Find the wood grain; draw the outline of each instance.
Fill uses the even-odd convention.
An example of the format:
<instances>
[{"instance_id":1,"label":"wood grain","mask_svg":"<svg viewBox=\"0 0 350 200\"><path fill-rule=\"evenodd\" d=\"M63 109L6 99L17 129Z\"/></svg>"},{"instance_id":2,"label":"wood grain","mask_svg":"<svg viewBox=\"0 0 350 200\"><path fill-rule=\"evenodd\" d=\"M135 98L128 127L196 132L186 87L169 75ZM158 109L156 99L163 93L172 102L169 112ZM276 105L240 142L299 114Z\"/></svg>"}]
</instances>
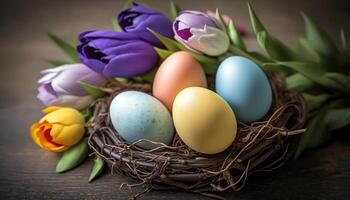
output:
<instances>
[{"instance_id":1,"label":"wood grain","mask_svg":"<svg viewBox=\"0 0 350 200\"><path fill-rule=\"evenodd\" d=\"M53 32L61 36L67 37L91 29L111 29L111 20L122 7L123 2L114 0L98 1L83 1L35 0L31 1L19 0L1 1L0 12L0 47L1 70L0 75L0 123L1 127L0 142L0 199L128 199L128 194L119 190L119 185L123 182L130 180L120 175L112 175L106 172L97 180L91 183L87 181L92 166L92 162L85 162L82 166L67 173L61 174L55 173L55 167L58 160L58 155L38 149L30 139L28 131L30 124L41 116L39 110L43 107L36 98L36 81L40 76L39 71L47 67L44 58L64 58L63 54L53 46L46 36L45 32ZM350 199L350 147L349 136L343 136L350 133L344 130L336 140L320 149L306 152L298 161L291 161L284 167L271 173L257 174L249 179L247 187L241 192L227 192L223 195L230 199ZM257 1L252 0L252 4L268 29L275 35L284 40L291 41L303 32L299 10L303 10L329 29L332 35L338 36L338 30L342 24L346 31L350 33L349 14L350 7L347 0L304 0L284 1L273 0ZM239 23L249 26L249 21L245 1L218 0L214 1L207 0L193 1L177 0L178 4L183 8L204 10L217 8L230 15ZM208 199L201 196L181 191L158 191L147 194L143 199ZM168 2L163 0L152 0L144 2L165 12L168 8ZM258 49L254 39L251 37L246 39L250 49Z\"/></svg>"}]
</instances>

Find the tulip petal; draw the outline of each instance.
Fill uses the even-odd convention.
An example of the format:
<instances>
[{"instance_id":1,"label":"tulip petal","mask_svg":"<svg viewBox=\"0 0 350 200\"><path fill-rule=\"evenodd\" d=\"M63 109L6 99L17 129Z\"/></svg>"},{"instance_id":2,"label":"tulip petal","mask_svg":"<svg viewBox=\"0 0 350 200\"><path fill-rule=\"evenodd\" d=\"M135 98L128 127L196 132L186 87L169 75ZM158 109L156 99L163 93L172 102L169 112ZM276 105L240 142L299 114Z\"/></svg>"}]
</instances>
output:
<instances>
[{"instance_id":1,"label":"tulip petal","mask_svg":"<svg viewBox=\"0 0 350 200\"><path fill-rule=\"evenodd\" d=\"M54 138L58 137L58 136L63 129L64 129L64 125L55 123L56 124L52 124L52 127L50 133L51 137Z\"/></svg>"},{"instance_id":2,"label":"tulip petal","mask_svg":"<svg viewBox=\"0 0 350 200\"><path fill-rule=\"evenodd\" d=\"M208 55L212 56L216 56L220 55L224 53L228 50L229 46L229 39L227 35L222 30L215 28L207 26L206 26L202 29L191 28L191 33L194 35L187 40L187 44L193 48Z\"/></svg>"},{"instance_id":3,"label":"tulip petal","mask_svg":"<svg viewBox=\"0 0 350 200\"><path fill-rule=\"evenodd\" d=\"M80 124L75 124L68 126L64 126L64 127L58 135L54 138L52 140L57 143L62 144L66 146L71 146L75 144L80 141L80 140L83 136L85 131L84 128L84 126Z\"/></svg>"},{"instance_id":4,"label":"tulip petal","mask_svg":"<svg viewBox=\"0 0 350 200\"><path fill-rule=\"evenodd\" d=\"M45 114L47 114L60 109L63 107L55 106L50 106L45 108L41 111Z\"/></svg>"},{"instance_id":5,"label":"tulip petal","mask_svg":"<svg viewBox=\"0 0 350 200\"><path fill-rule=\"evenodd\" d=\"M39 123L36 123L32 124L32 125L30 129L30 134L33 140L39 147L43 148L43 146L41 145L39 137L37 136L39 128Z\"/></svg>"},{"instance_id":6,"label":"tulip petal","mask_svg":"<svg viewBox=\"0 0 350 200\"><path fill-rule=\"evenodd\" d=\"M94 100L94 97L90 96L92 95L81 96L63 95L62 95L53 102L52 101L52 105L62 106L65 107L69 107L74 108L78 110L81 110L88 107Z\"/></svg>"},{"instance_id":7,"label":"tulip petal","mask_svg":"<svg viewBox=\"0 0 350 200\"><path fill-rule=\"evenodd\" d=\"M64 125L80 124L84 125L85 123L84 119L80 112L72 108L64 107L53 107L53 109L57 109L52 112L52 111L42 118L39 122L41 123L45 121L49 122L51 124L58 123ZM49 109L51 108L50 106Z\"/></svg>"}]
</instances>

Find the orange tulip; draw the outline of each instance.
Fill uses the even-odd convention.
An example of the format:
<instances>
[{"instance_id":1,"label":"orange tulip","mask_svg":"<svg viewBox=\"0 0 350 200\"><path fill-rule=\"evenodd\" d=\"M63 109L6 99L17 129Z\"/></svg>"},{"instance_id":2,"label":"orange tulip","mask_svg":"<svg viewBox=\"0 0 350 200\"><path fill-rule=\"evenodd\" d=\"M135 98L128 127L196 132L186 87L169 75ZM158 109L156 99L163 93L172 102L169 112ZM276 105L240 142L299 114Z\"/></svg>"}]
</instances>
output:
<instances>
[{"instance_id":1,"label":"orange tulip","mask_svg":"<svg viewBox=\"0 0 350 200\"><path fill-rule=\"evenodd\" d=\"M32 138L37 145L45 150L49 150L55 152L61 152L66 150L80 141L84 134L84 126L85 122L83 117L80 112L72 108L63 107L59 107L51 106L53 107L48 107L42 111L46 115L37 122L32 125L30 129L30 133Z\"/></svg>"}]
</instances>

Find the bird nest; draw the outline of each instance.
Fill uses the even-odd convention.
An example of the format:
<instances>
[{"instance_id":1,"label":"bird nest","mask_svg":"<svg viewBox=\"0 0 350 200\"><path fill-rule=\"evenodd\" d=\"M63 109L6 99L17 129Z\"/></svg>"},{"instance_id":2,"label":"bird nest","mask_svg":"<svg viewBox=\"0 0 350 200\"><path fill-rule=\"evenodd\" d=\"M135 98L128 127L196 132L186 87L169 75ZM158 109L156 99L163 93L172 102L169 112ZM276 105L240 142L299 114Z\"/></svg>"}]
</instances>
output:
<instances>
[{"instance_id":1,"label":"bird nest","mask_svg":"<svg viewBox=\"0 0 350 200\"><path fill-rule=\"evenodd\" d=\"M303 98L297 93L287 89L284 77L274 73L268 75L273 91L274 97L272 106L268 114L260 121L248 124L239 122L237 135L232 145L222 153L211 155L195 152L183 143L176 133L170 146L162 144L153 150L146 150L136 146L141 140L131 144L125 142L113 127L109 115L109 104L118 93L129 90L135 90L150 93L152 87L148 84L139 84L115 82L110 82L108 86L109 96L104 98L96 99L91 108L94 112L93 116L87 124L87 128L90 135L89 144L96 154L102 157L113 172L120 173L139 181L139 184L124 184L128 186L145 185L145 192L154 189L181 189L213 197L219 197L214 193L230 189L239 190L245 185L247 177L256 172L273 170L283 165L291 154L290 148L292 139L298 134L303 132L302 126L305 120L305 114L306 110Z\"/></svg>"}]
</instances>

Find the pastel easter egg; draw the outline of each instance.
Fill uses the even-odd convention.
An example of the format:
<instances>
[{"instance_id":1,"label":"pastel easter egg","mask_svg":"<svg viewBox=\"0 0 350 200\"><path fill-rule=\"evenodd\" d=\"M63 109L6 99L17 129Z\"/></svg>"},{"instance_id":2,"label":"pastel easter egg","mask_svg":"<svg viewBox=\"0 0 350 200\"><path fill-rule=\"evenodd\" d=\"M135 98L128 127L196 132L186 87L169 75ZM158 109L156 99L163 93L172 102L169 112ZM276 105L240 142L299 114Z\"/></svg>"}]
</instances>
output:
<instances>
[{"instance_id":1,"label":"pastel easter egg","mask_svg":"<svg viewBox=\"0 0 350 200\"><path fill-rule=\"evenodd\" d=\"M157 71L154 79L152 92L154 97L158 99L171 111L174 100L176 96L181 90L185 88L194 86L203 87L207 87L207 82L206 77L201 65L194 59L190 52L180 51L174 53L167 58L166 58Z\"/></svg>"},{"instance_id":2,"label":"pastel easter egg","mask_svg":"<svg viewBox=\"0 0 350 200\"><path fill-rule=\"evenodd\" d=\"M169 112L161 102L148 94L136 91L127 91L119 94L112 100L109 111L112 124L120 136L129 143L132 143L142 139L158 142L166 144L170 144L174 135L174 128L171 116ZM142 141L136 145L145 149L151 149L158 146L146 141Z\"/></svg>"},{"instance_id":3,"label":"pastel easter egg","mask_svg":"<svg viewBox=\"0 0 350 200\"><path fill-rule=\"evenodd\" d=\"M181 91L176 97L173 106L173 118L175 127L180 138L189 147L198 152L208 154L213 154L221 152L228 148L235 139L237 131L237 125L234 113L226 101L212 91L205 88L197 87L190 87Z\"/></svg>"},{"instance_id":4,"label":"pastel easter egg","mask_svg":"<svg viewBox=\"0 0 350 200\"><path fill-rule=\"evenodd\" d=\"M265 116L271 107L272 101L272 90L268 78L261 68L255 63L249 59L239 56L232 56L225 59L219 66L216 76L216 92L228 102L233 110L238 120L244 122L253 122L258 120Z\"/></svg>"}]
</instances>

